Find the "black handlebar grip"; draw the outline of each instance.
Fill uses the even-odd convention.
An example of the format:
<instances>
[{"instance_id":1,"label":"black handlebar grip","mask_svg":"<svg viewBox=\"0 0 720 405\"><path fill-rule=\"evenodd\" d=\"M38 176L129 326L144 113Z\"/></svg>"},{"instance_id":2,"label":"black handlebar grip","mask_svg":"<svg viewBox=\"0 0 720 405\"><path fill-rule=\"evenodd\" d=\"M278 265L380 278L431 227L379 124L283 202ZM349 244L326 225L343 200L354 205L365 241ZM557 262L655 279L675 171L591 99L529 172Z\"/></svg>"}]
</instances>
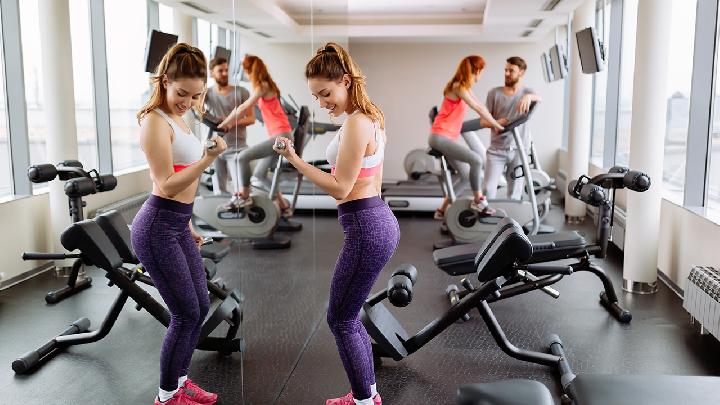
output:
<instances>
[{"instance_id":1,"label":"black handlebar grip","mask_svg":"<svg viewBox=\"0 0 720 405\"><path fill-rule=\"evenodd\" d=\"M99 175L96 180L97 191L100 192L110 191L114 189L117 185L117 179L114 175L108 174L103 175Z\"/></svg>"},{"instance_id":2,"label":"black handlebar grip","mask_svg":"<svg viewBox=\"0 0 720 405\"><path fill-rule=\"evenodd\" d=\"M584 202L592 206L599 206L602 202L606 200L606 196L603 188L595 184L585 184L582 188L580 192L579 199Z\"/></svg>"},{"instance_id":3,"label":"black handlebar grip","mask_svg":"<svg viewBox=\"0 0 720 405\"><path fill-rule=\"evenodd\" d=\"M626 173L630 170L627 167L623 166L614 166L609 169L608 173Z\"/></svg>"},{"instance_id":4,"label":"black handlebar grip","mask_svg":"<svg viewBox=\"0 0 720 405\"><path fill-rule=\"evenodd\" d=\"M414 266L410 264L404 263L397 267L392 274L391 277L398 275L404 275L408 277L413 285L414 285L417 279L417 271Z\"/></svg>"},{"instance_id":5,"label":"black handlebar grip","mask_svg":"<svg viewBox=\"0 0 720 405\"><path fill-rule=\"evenodd\" d=\"M642 172L631 170L624 175L623 182L624 186L633 191L642 192L647 191L651 185L651 181L648 175Z\"/></svg>"},{"instance_id":6,"label":"black handlebar grip","mask_svg":"<svg viewBox=\"0 0 720 405\"><path fill-rule=\"evenodd\" d=\"M412 280L406 274L397 274L392 276L388 282L387 293L388 300L396 307L404 307L410 304L412 300L413 284Z\"/></svg>"},{"instance_id":7,"label":"black handlebar grip","mask_svg":"<svg viewBox=\"0 0 720 405\"><path fill-rule=\"evenodd\" d=\"M58 164L58 166L67 167L73 167L83 169L83 165L80 161L76 160L64 160Z\"/></svg>"},{"instance_id":8,"label":"black handlebar grip","mask_svg":"<svg viewBox=\"0 0 720 405\"><path fill-rule=\"evenodd\" d=\"M83 197L92 194L96 193L96 186L93 180L89 178L85 177L78 177L66 181L64 188L65 194L69 197Z\"/></svg>"},{"instance_id":9,"label":"black handlebar grip","mask_svg":"<svg viewBox=\"0 0 720 405\"><path fill-rule=\"evenodd\" d=\"M571 196L575 198L579 198L579 190L576 190L578 180L573 180L569 182L568 187L568 191Z\"/></svg>"},{"instance_id":10,"label":"black handlebar grip","mask_svg":"<svg viewBox=\"0 0 720 405\"><path fill-rule=\"evenodd\" d=\"M55 166L51 164L42 164L38 165L29 166L27 174L30 181L34 183L41 183L53 180L57 175L57 170Z\"/></svg>"}]
</instances>

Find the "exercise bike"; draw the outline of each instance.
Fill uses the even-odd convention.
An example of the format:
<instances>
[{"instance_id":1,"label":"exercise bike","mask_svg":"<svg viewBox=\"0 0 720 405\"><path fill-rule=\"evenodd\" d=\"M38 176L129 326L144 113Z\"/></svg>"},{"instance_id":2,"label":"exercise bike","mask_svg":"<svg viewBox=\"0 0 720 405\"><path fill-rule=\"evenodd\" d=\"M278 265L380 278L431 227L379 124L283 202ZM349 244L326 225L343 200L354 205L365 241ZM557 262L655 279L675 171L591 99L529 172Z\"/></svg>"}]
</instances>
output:
<instances>
[{"instance_id":1,"label":"exercise bike","mask_svg":"<svg viewBox=\"0 0 720 405\"><path fill-rule=\"evenodd\" d=\"M281 217L279 208L275 204L271 198L277 194L278 179L282 169L283 159L279 156L273 175L269 191L255 189L251 195L254 203L239 209L227 209L223 208L229 197L218 193L210 195L200 195L195 198L193 214L193 225L202 233L208 226L231 238L246 238L251 240L254 249L276 249L289 248L292 240L286 236L279 236L275 234ZM309 113L308 107L303 106L298 113L297 123L293 133L296 144L303 145ZM206 122L213 132L217 130L217 125L211 122ZM210 148L214 147L214 141L207 139L206 147ZM298 175L297 182L301 182L302 178ZM205 223L200 225L199 220ZM222 132L217 134L222 136Z\"/></svg>"},{"instance_id":2,"label":"exercise bike","mask_svg":"<svg viewBox=\"0 0 720 405\"><path fill-rule=\"evenodd\" d=\"M447 161L440 151L431 148L429 154L440 159L443 180L441 183L444 194L451 201L445 215L448 231L452 240L440 241L435 243L434 248L439 249L456 244L473 243L484 241L502 218L511 217L524 226L528 234L533 235L538 234L540 230L540 219L536 195L534 191L532 172L529 165L525 147L517 129L521 125L526 123L532 115L537 103L533 102L527 114L506 125L503 133L511 132L521 160L521 177L524 179L528 200L500 199L488 200L489 204L497 211L494 215L484 216L469 208L474 200L473 196L467 196L456 197ZM554 230L548 229L548 234Z\"/></svg>"},{"instance_id":3,"label":"exercise bike","mask_svg":"<svg viewBox=\"0 0 720 405\"><path fill-rule=\"evenodd\" d=\"M44 164L29 166L27 175L30 181L37 184L51 181L57 178L65 182L64 191L68 199L69 212L72 224L84 220L84 208L86 204L82 198L96 193L114 190L118 182L114 175L108 174L101 175L95 170L85 171L81 162L74 160L64 160L56 165ZM69 271L67 285L60 289L48 292L44 300L49 304L54 304L85 289L91 287L92 278L85 276L84 262L76 257ZM24 260L65 260L64 254L29 252L24 252L22 258Z\"/></svg>"}]
</instances>

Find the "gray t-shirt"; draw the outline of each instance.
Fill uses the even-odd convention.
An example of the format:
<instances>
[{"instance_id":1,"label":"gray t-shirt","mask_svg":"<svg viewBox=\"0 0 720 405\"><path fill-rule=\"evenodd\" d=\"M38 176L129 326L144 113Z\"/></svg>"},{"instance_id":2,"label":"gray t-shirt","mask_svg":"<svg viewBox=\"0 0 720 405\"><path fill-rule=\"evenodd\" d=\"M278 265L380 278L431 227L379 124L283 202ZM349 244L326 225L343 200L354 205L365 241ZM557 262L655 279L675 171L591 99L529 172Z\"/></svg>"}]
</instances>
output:
<instances>
[{"instance_id":1,"label":"gray t-shirt","mask_svg":"<svg viewBox=\"0 0 720 405\"><path fill-rule=\"evenodd\" d=\"M527 94L534 94L533 90L527 87L522 87L513 96L508 96L503 93L503 87L496 87L489 91L487 97L486 105L490 113L495 119L506 118L510 121L518 118L521 114L517 112L517 105L522 97ZM490 149L515 149L516 146L511 132L507 132L501 136L497 136L497 131L491 128L492 134L490 144ZM519 135L524 144L525 148L528 148L531 135L527 123L518 127Z\"/></svg>"},{"instance_id":2,"label":"gray t-shirt","mask_svg":"<svg viewBox=\"0 0 720 405\"><path fill-rule=\"evenodd\" d=\"M209 88L205 97L206 116L211 120L219 123L227 117L233 109L247 100L250 96L249 91L243 87L239 86L231 86L230 92L226 95L222 95L217 92L216 85ZM235 127L224 136L228 146L228 150L247 147L246 140L247 136L245 127Z\"/></svg>"}]
</instances>

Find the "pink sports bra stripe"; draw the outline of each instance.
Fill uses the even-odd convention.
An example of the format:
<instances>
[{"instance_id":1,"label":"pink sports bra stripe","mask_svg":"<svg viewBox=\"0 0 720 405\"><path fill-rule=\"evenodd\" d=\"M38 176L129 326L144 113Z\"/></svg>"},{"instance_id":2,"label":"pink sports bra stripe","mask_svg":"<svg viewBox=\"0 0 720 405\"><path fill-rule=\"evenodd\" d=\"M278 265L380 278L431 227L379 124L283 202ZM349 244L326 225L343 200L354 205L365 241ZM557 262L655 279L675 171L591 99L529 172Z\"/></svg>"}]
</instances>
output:
<instances>
[{"instance_id":1,"label":"pink sports bra stripe","mask_svg":"<svg viewBox=\"0 0 720 405\"><path fill-rule=\"evenodd\" d=\"M379 164L373 167L367 168L361 168L358 178L372 177L376 175L380 170L381 166L382 168L382 163ZM332 166L331 170L331 174L333 174L334 175L336 171L336 167Z\"/></svg>"},{"instance_id":2,"label":"pink sports bra stripe","mask_svg":"<svg viewBox=\"0 0 720 405\"><path fill-rule=\"evenodd\" d=\"M186 165L178 164L174 164L173 167L174 172L176 173L186 168L194 162L190 162L192 163Z\"/></svg>"}]
</instances>

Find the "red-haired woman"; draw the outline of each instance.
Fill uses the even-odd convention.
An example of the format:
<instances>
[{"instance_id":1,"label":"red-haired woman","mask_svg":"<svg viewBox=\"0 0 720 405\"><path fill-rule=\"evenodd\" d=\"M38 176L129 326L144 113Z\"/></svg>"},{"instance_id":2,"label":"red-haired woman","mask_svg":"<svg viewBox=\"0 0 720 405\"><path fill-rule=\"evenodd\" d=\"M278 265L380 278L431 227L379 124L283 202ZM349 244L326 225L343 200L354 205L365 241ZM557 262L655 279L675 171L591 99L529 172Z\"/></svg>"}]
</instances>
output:
<instances>
[{"instance_id":1,"label":"red-haired woman","mask_svg":"<svg viewBox=\"0 0 720 405\"><path fill-rule=\"evenodd\" d=\"M492 215L495 211L490 208L485 197L482 193L482 179L485 156L479 140L475 136L465 137L468 147L457 142L461 135L460 131L468 106L475 111L493 128L499 130L504 129L493 117L485 106L479 102L470 88L480 79L485 66L485 60L479 55L470 55L461 60L454 75L446 85L443 91L444 98L440 110L433 123L428 141L429 146L441 152L451 163L464 162L470 165L468 178L474 197L471 208L483 215ZM442 219L448 204L447 197L435 214L435 218Z\"/></svg>"}]
</instances>

